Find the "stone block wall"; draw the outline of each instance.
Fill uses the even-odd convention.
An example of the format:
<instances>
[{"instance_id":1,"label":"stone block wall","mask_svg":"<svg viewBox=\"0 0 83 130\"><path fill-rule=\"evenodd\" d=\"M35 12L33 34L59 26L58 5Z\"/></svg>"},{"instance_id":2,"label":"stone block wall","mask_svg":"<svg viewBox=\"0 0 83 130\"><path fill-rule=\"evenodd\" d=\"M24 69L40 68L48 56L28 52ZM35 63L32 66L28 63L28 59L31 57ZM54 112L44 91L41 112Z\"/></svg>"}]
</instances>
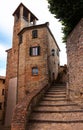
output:
<instances>
[{"instance_id":1,"label":"stone block wall","mask_svg":"<svg viewBox=\"0 0 83 130\"><path fill-rule=\"evenodd\" d=\"M58 70L59 56L56 55L52 56L51 51L53 48L57 52L57 49L59 52L59 48L57 46L55 41L48 28L47 27L47 23L42 25L32 27L28 27L27 30L22 33L21 33L23 40L22 38L22 42L19 46L19 57L18 78L18 100L20 100L27 94L25 93L30 93L36 90L40 86L44 86L49 83L49 76L51 75L51 81L52 79L52 75L53 71L56 75L55 76L55 80L58 74ZM30 47L34 47L36 46L40 46L40 55L36 56L30 56ZM33 39L32 36L32 32L35 28L38 32L38 38ZM38 67L38 75L32 75L32 68L34 67ZM49 70L50 72L51 74L49 74Z\"/></svg>"},{"instance_id":2,"label":"stone block wall","mask_svg":"<svg viewBox=\"0 0 83 130\"><path fill-rule=\"evenodd\" d=\"M68 85L69 91L69 95L71 99L79 103L82 102L83 94L83 19L80 20L80 21L74 29L69 36L67 40L67 52L68 66L68 70L69 80Z\"/></svg>"},{"instance_id":3,"label":"stone block wall","mask_svg":"<svg viewBox=\"0 0 83 130\"><path fill-rule=\"evenodd\" d=\"M63 65L65 66L60 66L59 69L58 76L56 82L57 83L65 83L65 85L68 81L68 74L67 65Z\"/></svg>"},{"instance_id":4,"label":"stone block wall","mask_svg":"<svg viewBox=\"0 0 83 130\"><path fill-rule=\"evenodd\" d=\"M5 109L4 109L5 95L5 77L4 76L0 76L0 120L3 124L4 118L4 113Z\"/></svg>"},{"instance_id":5,"label":"stone block wall","mask_svg":"<svg viewBox=\"0 0 83 130\"><path fill-rule=\"evenodd\" d=\"M59 58L59 52L60 50L57 44L57 43L54 38L52 34L50 33L48 33L48 62L49 74L51 75L49 75L52 83L53 80L56 80L58 75L60 63ZM53 49L54 51L54 56L53 53ZM51 34L51 35L50 36L50 34Z\"/></svg>"},{"instance_id":6,"label":"stone block wall","mask_svg":"<svg viewBox=\"0 0 83 130\"><path fill-rule=\"evenodd\" d=\"M59 56L56 54L59 53L59 48L48 26L48 23L43 24L39 25L35 25L36 20L38 20L36 16L31 12L21 3L18 7L13 14L14 16L14 22L13 35L12 48L8 50L7 51L8 55L7 56L7 63L6 82L6 99L12 95L12 89L14 86L14 97L13 101L10 102L11 106L8 105L9 100L8 102L7 100L6 108L7 108L6 112L6 114L10 106L10 110L13 111L13 109L11 109L15 107L15 104L19 103L26 95L30 94L35 93L35 91L39 89L39 87L42 87L50 83L49 80L50 82L53 78L53 75L51 74L55 73L55 80L58 74ZM40 55L30 55L30 48L33 47L40 47ZM33 30L37 30L38 34L38 37L33 38L32 36L32 32ZM38 68L38 73L37 75L33 75L32 72L33 67ZM10 125L9 124L11 123L11 119L8 119L8 118L7 114L6 115L6 124ZM55 54L53 58L51 53L52 49L55 49L56 55ZM15 85L13 83L14 81ZM11 92L8 91L11 90ZM50 78L51 80L48 79ZM7 121L10 120L9 122ZM26 21L25 19L26 17Z\"/></svg>"}]
</instances>

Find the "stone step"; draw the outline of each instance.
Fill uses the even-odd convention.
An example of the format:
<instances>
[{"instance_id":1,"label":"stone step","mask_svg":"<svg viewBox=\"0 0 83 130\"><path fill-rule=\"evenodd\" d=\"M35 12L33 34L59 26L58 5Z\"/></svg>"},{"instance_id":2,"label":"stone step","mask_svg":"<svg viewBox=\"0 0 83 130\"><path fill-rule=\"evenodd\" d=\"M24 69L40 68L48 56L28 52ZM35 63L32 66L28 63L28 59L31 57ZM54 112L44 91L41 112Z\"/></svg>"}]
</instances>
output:
<instances>
[{"instance_id":1,"label":"stone step","mask_svg":"<svg viewBox=\"0 0 83 130\"><path fill-rule=\"evenodd\" d=\"M66 90L66 88L51 88L48 90Z\"/></svg>"},{"instance_id":2,"label":"stone step","mask_svg":"<svg viewBox=\"0 0 83 130\"><path fill-rule=\"evenodd\" d=\"M64 95L59 96L58 94L57 96L51 95L45 95L44 98L66 98L66 95L62 96Z\"/></svg>"},{"instance_id":3,"label":"stone step","mask_svg":"<svg viewBox=\"0 0 83 130\"><path fill-rule=\"evenodd\" d=\"M58 85L54 86L52 86L45 94L41 101L38 105L38 106L34 108L33 113L31 115L29 122L29 126L27 130L83 130L83 109L82 109L78 106L77 105L77 104L67 100L66 97L66 87Z\"/></svg>"},{"instance_id":4,"label":"stone step","mask_svg":"<svg viewBox=\"0 0 83 130\"><path fill-rule=\"evenodd\" d=\"M30 119L29 122L32 123L46 123L44 124L49 123L57 123L64 124L62 123L67 124L73 123L73 125L76 123L82 123L83 125L83 120L71 120L67 121L66 119L65 121L59 120L61 121L55 120L46 120L34 119ZM79 129L78 128L78 130L79 130Z\"/></svg>"},{"instance_id":5,"label":"stone step","mask_svg":"<svg viewBox=\"0 0 83 130\"><path fill-rule=\"evenodd\" d=\"M59 123L52 122L54 123L48 122L35 122L37 123L33 122L31 124L30 122L28 129L26 130L83 130L83 123L79 122L75 123L77 122L71 123L67 123L69 122L65 123L61 123L57 122Z\"/></svg>"},{"instance_id":6,"label":"stone step","mask_svg":"<svg viewBox=\"0 0 83 130\"><path fill-rule=\"evenodd\" d=\"M49 92L56 93L66 93L66 90L61 90L63 91L59 90L61 91L55 90L49 90L45 93Z\"/></svg>"},{"instance_id":7,"label":"stone step","mask_svg":"<svg viewBox=\"0 0 83 130\"><path fill-rule=\"evenodd\" d=\"M51 87L48 89L66 89L68 87Z\"/></svg>"},{"instance_id":8,"label":"stone step","mask_svg":"<svg viewBox=\"0 0 83 130\"><path fill-rule=\"evenodd\" d=\"M67 101L67 99L65 98L60 99L59 97L58 99L46 98L45 97L41 100L43 101L47 101L52 102L52 101L56 102Z\"/></svg>"},{"instance_id":9,"label":"stone step","mask_svg":"<svg viewBox=\"0 0 83 130\"><path fill-rule=\"evenodd\" d=\"M83 113L83 109L81 109L77 106L73 105L72 106L70 105L66 106L68 105L60 106L62 105L57 106L59 105L41 105L37 107L33 110L38 111L52 111L53 112L58 111L56 112L61 111L72 111L72 110L77 112L78 111L82 111Z\"/></svg>"},{"instance_id":10,"label":"stone step","mask_svg":"<svg viewBox=\"0 0 83 130\"><path fill-rule=\"evenodd\" d=\"M52 92L46 92L45 95L49 94L54 95L66 95L66 92L58 92L60 93Z\"/></svg>"},{"instance_id":11,"label":"stone step","mask_svg":"<svg viewBox=\"0 0 83 130\"><path fill-rule=\"evenodd\" d=\"M72 105L75 109L77 105L78 104L73 103L65 104L41 104L41 103L37 106L41 107L45 106L43 107L65 107L69 106L72 107Z\"/></svg>"},{"instance_id":12,"label":"stone step","mask_svg":"<svg viewBox=\"0 0 83 130\"><path fill-rule=\"evenodd\" d=\"M50 101L48 102L55 101L55 102L59 101L61 102L62 101L67 101L67 99L65 98L55 98L46 97L42 98L42 101Z\"/></svg>"},{"instance_id":13,"label":"stone step","mask_svg":"<svg viewBox=\"0 0 83 130\"><path fill-rule=\"evenodd\" d=\"M49 88L68 88L65 86L52 86Z\"/></svg>"},{"instance_id":14,"label":"stone step","mask_svg":"<svg viewBox=\"0 0 83 130\"><path fill-rule=\"evenodd\" d=\"M65 122L63 123L68 122L73 122L71 123L75 122L79 122L78 121L83 123L83 112L79 112L81 111L77 112L67 112L57 113L53 113L43 112L45 113L42 112L37 114L36 112L33 112L30 118L30 121L33 120L31 121L35 120L33 121L37 120L51 122L55 121L53 122Z\"/></svg>"},{"instance_id":15,"label":"stone step","mask_svg":"<svg viewBox=\"0 0 83 130\"><path fill-rule=\"evenodd\" d=\"M66 106L70 104L74 104L69 101L64 100L66 101L56 101L58 102L52 101L46 101L44 100L40 102L39 105L60 105L64 106L65 105Z\"/></svg>"},{"instance_id":16,"label":"stone step","mask_svg":"<svg viewBox=\"0 0 83 130\"><path fill-rule=\"evenodd\" d=\"M81 113L83 113L83 110L78 109L80 110L53 110L55 109L51 110L48 110L44 109L46 110L41 109L43 110L34 109L34 111L32 112L37 113L55 113L53 114L60 113L78 113L76 112Z\"/></svg>"},{"instance_id":17,"label":"stone step","mask_svg":"<svg viewBox=\"0 0 83 130\"><path fill-rule=\"evenodd\" d=\"M57 89L63 89L68 87L65 86L51 86L50 89L52 88Z\"/></svg>"}]
</instances>

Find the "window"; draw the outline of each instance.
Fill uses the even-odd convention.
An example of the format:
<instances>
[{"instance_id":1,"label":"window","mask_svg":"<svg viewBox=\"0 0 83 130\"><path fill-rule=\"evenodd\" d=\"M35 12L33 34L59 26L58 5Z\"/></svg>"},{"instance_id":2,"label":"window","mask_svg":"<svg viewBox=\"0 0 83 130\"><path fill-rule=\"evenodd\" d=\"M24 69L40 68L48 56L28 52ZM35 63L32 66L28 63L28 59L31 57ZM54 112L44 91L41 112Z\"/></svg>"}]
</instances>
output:
<instances>
[{"instance_id":1,"label":"window","mask_svg":"<svg viewBox=\"0 0 83 130\"><path fill-rule=\"evenodd\" d=\"M57 56L59 56L59 50L57 48Z\"/></svg>"},{"instance_id":2,"label":"window","mask_svg":"<svg viewBox=\"0 0 83 130\"><path fill-rule=\"evenodd\" d=\"M3 84L5 84L5 78L3 81Z\"/></svg>"},{"instance_id":3,"label":"window","mask_svg":"<svg viewBox=\"0 0 83 130\"><path fill-rule=\"evenodd\" d=\"M55 50L53 49L51 50L52 56L55 56Z\"/></svg>"},{"instance_id":4,"label":"window","mask_svg":"<svg viewBox=\"0 0 83 130\"><path fill-rule=\"evenodd\" d=\"M38 36L38 31L37 30L33 30L32 33L32 38L37 38Z\"/></svg>"},{"instance_id":5,"label":"window","mask_svg":"<svg viewBox=\"0 0 83 130\"><path fill-rule=\"evenodd\" d=\"M38 68L37 67L33 67L32 70L32 75L38 75Z\"/></svg>"},{"instance_id":6,"label":"window","mask_svg":"<svg viewBox=\"0 0 83 130\"><path fill-rule=\"evenodd\" d=\"M2 110L2 103L0 101L0 110Z\"/></svg>"},{"instance_id":7,"label":"window","mask_svg":"<svg viewBox=\"0 0 83 130\"><path fill-rule=\"evenodd\" d=\"M2 95L6 94L5 93L5 90L3 88L2 90Z\"/></svg>"},{"instance_id":8,"label":"window","mask_svg":"<svg viewBox=\"0 0 83 130\"><path fill-rule=\"evenodd\" d=\"M36 56L40 55L40 46L36 46L38 47L30 47L30 56Z\"/></svg>"},{"instance_id":9,"label":"window","mask_svg":"<svg viewBox=\"0 0 83 130\"><path fill-rule=\"evenodd\" d=\"M22 35L20 35L19 38L19 44L23 43L22 42Z\"/></svg>"}]
</instances>

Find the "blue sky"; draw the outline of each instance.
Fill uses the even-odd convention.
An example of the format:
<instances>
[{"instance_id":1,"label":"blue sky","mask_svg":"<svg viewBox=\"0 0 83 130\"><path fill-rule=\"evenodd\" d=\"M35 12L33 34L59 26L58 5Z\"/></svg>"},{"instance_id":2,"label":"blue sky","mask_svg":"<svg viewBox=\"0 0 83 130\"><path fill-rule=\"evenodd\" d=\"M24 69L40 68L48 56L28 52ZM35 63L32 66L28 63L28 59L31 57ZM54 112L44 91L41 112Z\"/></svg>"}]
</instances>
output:
<instances>
[{"instance_id":1,"label":"blue sky","mask_svg":"<svg viewBox=\"0 0 83 130\"><path fill-rule=\"evenodd\" d=\"M28 1L24 0L13 0L15 1L9 0L4 1L6 0L0 0L0 29L0 75L6 75L6 65L7 61L6 63L7 56L5 50L6 50L12 47L12 42L13 26L14 20L12 15L15 10L21 2L38 17L39 20L37 24L46 23L44 22L49 22L50 24L50 26L49 26L59 46L61 51L60 54L60 61L61 65L64 65L66 62L66 52L65 45L66 44L62 43L62 38L63 34L61 32L61 25L54 17L49 11L48 9L48 5L47 0L26 0Z\"/></svg>"},{"instance_id":2,"label":"blue sky","mask_svg":"<svg viewBox=\"0 0 83 130\"><path fill-rule=\"evenodd\" d=\"M2 31L4 30L0 30L0 75L5 75L6 69L6 54L5 50L10 47L11 43L10 42L11 40L9 35L8 35L4 32Z\"/></svg>"}]
</instances>

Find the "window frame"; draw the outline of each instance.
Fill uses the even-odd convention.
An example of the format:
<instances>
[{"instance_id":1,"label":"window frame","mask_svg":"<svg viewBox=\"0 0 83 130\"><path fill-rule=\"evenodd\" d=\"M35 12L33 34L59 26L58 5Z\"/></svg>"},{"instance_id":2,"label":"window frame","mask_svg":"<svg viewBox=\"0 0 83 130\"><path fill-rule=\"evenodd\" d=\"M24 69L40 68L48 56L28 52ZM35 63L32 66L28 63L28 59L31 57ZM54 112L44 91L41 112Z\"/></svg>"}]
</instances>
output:
<instances>
[{"instance_id":1,"label":"window frame","mask_svg":"<svg viewBox=\"0 0 83 130\"><path fill-rule=\"evenodd\" d=\"M38 38L38 30L34 29L36 30L32 30L32 39Z\"/></svg>"},{"instance_id":2,"label":"window frame","mask_svg":"<svg viewBox=\"0 0 83 130\"><path fill-rule=\"evenodd\" d=\"M38 76L38 71L39 73L38 67L32 67L32 76Z\"/></svg>"},{"instance_id":3,"label":"window frame","mask_svg":"<svg viewBox=\"0 0 83 130\"><path fill-rule=\"evenodd\" d=\"M30 47L30 56L39 56L40 54L40 46L33 46L35 47Z\"/></svg>"}]
</instances>

